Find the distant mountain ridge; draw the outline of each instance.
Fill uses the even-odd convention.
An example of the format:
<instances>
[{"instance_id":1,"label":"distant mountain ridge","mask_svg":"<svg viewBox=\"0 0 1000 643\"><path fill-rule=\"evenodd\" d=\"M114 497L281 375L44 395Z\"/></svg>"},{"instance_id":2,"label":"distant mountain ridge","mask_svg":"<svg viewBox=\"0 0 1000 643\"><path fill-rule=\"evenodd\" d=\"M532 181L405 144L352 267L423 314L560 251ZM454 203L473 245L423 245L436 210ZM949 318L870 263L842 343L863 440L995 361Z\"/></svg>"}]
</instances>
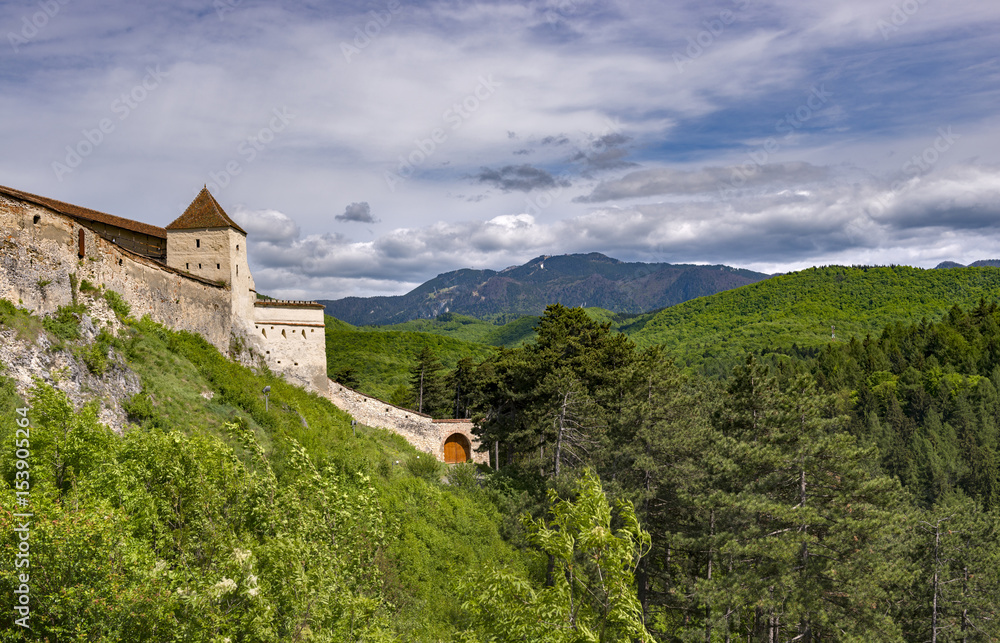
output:
<instances>
[{"instance_id":1,"label":"distant mountain ridge","mask_svg":"<svg viewBox=\"0 0 1000 643\"><path fill-rule=\"evenodd\" d=\"M987 260L980 260L972 263L967 266L956 262L949 261L945 261L938 264L934 269L947 269L969 267L1000 267L1000 259L989 259Z\"/></svg>"},{"instance_id":2,"label":"distant mountain ridge","mask_svg":"<svg viewBox=\"0 0 1000 643\"><path fill-rule=\"evenodd\" d=\"M499 271L464 269L441 274L404 295L383 297L350 297L337 300L320 300L327 314L354 325L384 325L429 318L448 312L497 321L508 321L524 315L540 315L548 304L559 303L569 306L601 307L619 313L642 313L767 279L770 275L722 265L707 266L688 264L625 262L598 253L538 257L520 266L514 266Z\"/></svg>"}]
</instances>

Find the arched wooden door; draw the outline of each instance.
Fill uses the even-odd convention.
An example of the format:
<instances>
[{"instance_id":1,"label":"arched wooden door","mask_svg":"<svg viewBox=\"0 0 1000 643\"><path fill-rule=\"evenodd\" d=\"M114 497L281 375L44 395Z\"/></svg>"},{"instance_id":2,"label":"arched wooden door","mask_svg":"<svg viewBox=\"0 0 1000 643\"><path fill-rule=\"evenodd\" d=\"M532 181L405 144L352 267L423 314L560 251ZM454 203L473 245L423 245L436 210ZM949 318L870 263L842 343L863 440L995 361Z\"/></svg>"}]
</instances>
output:
<instances>
[{"instance_id":1,"label":"arched wooden door","mask_svg":"<svg viewBox=\"0 0 1000 643\"><path fill-rule=\"evenodd\" d=\"M455 433L447 438L444 445L444 461L448 464L464 463L469 459L471 452L471 446L467 438L462 433Z\"/></svg>"}]
</instances>

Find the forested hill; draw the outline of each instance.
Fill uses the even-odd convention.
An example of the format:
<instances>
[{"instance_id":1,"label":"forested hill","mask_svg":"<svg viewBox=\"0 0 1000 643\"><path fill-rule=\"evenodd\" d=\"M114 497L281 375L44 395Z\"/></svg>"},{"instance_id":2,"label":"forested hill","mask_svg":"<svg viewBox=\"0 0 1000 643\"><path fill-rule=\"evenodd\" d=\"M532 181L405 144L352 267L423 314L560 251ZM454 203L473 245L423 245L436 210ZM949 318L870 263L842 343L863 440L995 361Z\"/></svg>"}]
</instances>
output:
<instances>
[{"instance_id":1,"label":"forested hill","mask_svg":"<svg viewBox=\"0 0 1000 643\"><path fill-rule=\"evenodd\" d=\"M895 322L914 323L922 319L939 320L954 304L971 309L983 298L994 301L1000 294L1000 269L988 267L927 270L904 266L878 267L852 267L833 266L809 269L776 277L745 287L686 302L624 323L619 328L641 346L663 345L671 355L683 363L695 366L718 364L720 371L728 372L746 351L764 352L792 347L813 348L857 336L880 333L883 328Z\"/></svg>"},{"instance_id":2,"label":"forested hill","mask_svg":"<svg viewBox=\"0 0 1000 643\"><path fill-rule=\"evenodd\" d=\"M598 308L585 309L592 320L610 323L612 329L627 335L641 347L661 345L678 364L710 375L727 377L748 350L758 353L799 351L805 354L827 345L878 334L890 324L940 320L954 304L971 309L982 299L995 300L1000 293L1000 269L991 267L926 270L909 267L832 267L810 269L780 276L643 315L622 315ZM388 396L404 382L418 352L427 344L450 369L463 356L479 361L488 346L512 347L534 340L538 316L523 316L502 326L448 312L433 319L413 320L402 324L356 328L328 317L327 328L330 374L336 378L340 368L354 368L360 389L377 396Z\"/></svg>"},{"instance_id":3,"label":"forested hill","mask_svg":"<svg viewBox=\"0 0 1000 643\"><path fill-rule=\"evenodd\" d=\"M441 313L450 312L501 322L510 321L524 315L541 315L547 304L559 302L569 306L595 306L621 313L642 313L766 279L769 275L721 265L707 266L683 264L623 262L598 253L557 256L541 256L525 264L500 271L467 269L442 274L404 295L391 297L349 298L323 302L327 314L355 325L382 325L435 317Z\"/></svg>"}]
</instances>

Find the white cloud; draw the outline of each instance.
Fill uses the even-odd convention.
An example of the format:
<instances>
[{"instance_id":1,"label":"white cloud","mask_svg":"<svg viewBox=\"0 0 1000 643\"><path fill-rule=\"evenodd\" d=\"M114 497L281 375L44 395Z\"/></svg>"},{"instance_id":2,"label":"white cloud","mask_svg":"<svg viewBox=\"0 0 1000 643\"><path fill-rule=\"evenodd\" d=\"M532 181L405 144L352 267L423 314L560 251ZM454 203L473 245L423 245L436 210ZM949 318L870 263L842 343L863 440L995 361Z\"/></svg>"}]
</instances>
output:
<instances>
[{"instance_id":1,"label":"white cloud","mask_svg":"<svg viewBox=\"0 0 1000 643\"><path fill-rule=\"evenodd\" d=\"M243 207L237 207L233 213L232 218L248 233L248 237L257 243L279 242L287 242L298 238L300 234L298 226L285 214L276 210L250 210Z\"/></svg>"},{"instance_id":2,"label":"white cloud","mask_svg":"<svg viewBox=\"0 0 1000 643\"><path fill-rule=\"evenodd\" d=\"M1000 170L962 165L939 175L923 176L894 194L884 181L871 179L861 184L822 185L808 190L777 189L749 194L723 203L703 200L637 204L624 208L601 208L579 215L543 224L530 214L501 215L484 222L466 221L392 230L371 242L357 243L337 235L314 235L278 241L251 241L251 262L263 291L281 291L288 283L311 284L320 299L375 286L380 293L400 294L439 273L463 267L496 269L545 254L600 251L620 259L670 262L723 263L775 272L818 263L914 263L930 267L960 249L954 260L969 262L996 254L984 232L1000 235ZM877 207L891 194L890 207Z\"/></svg>"},{"instance_id":3,"label":"white cloud","mask_svg":"<svg viewBox=\"0 0 1000 643\"><path fill-rule=\"evenodd\" d=\"M179 215L204 183L215 184L214 195L250 233L255 276L268 289L306 296L399 292L439 272L460 268L505 266L542 254L596 250L628 259L700 261L778 267L822 262L976 260L1000 239L994 220L1000 128L994 109L1000 96L1000 5L984 0L926 3L886 34L878 21L891 20L894 6L861 0L673 3L658 0L408 1L349 62L342 51L379 5L336 1L309 5L239 3L221 16L204 1L145 3L99 0L86 5L69 3L17 53L8 47L0 87L0 133L10 153L0 159L0 183L163 226ZM938 128L952 126L963 137L909 187L894 190L889 175L908 177L903 162L933 144ZM69 173L57 179L51 167L108 117L115 126ZM786 137L775 123L807 102L812 87L825 84L834 97ZM121 120L111 105L158 65L168 75ZM416 149L426 158L394 191L383 178ZM0 24L15 30L38 4L0 3ZM729 193L715 189L746 163L762 169ZM295 116L280 132L265 132L277 108ZM751 158L771 138L781 145L761 163ZM368 205L368 213L344 210L347 203ZM724 10L733 14L720 31L716 22Z\"/></svg>"}]
</instances>

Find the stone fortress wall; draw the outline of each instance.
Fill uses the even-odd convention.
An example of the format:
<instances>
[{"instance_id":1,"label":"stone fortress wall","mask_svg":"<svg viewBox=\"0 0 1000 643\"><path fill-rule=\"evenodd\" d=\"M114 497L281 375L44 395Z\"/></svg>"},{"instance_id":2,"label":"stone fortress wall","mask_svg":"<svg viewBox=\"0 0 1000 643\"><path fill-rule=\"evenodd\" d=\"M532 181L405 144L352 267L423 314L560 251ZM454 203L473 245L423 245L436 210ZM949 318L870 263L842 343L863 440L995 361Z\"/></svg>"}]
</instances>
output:
<instances>
[{"instance_id":1,"label":"stone fortress wall","mask_svg":"<svg viewBox=\"0 0 1000 643\"><path fill-rule=\"evenodd\" d=\"M226 288L212 282L188 277L155 261L123 249L72 219L37 205L0 195L0 297L41 313L54 313L58 307L73 303L70 276L73 272L80 283L84 280L117 292L131 305L133 316L140 317L145 315L172 328L197 332L222 350L227 351L233 327L230 311L230 298ZM80 257L81 234L83 253Z\"/></svg>"},{"instance_id":2,"label":"stone fortress wall","mask_svg":"<svg viewBox=\"0 0 1000 643\"><path fill-rule=\"evenodd\" d=\"M328 398L339 408L348 413L360 423L369 426L387 429L403 436L408 442L421 451L432 454L440 460L445 461L445 443L450 439L456 439L456 435L463 436L468 448L467 453L476 463L489 464L489 453L475 451L479 446L479 439L472 433L473 423L468 420L434 420L430 416L407 409L400 408L361 393L330 380Z\"/></svg>"},{"instance_id":3,"label":"stone fortress wall","mask_svg":"<svg viewBox=\"0 0 1000 643\"><path fill-rule=\"evenodd\" d=\"M328 385L324 312L324 307L314 302L296 301L285 301L275 302L259 299L254 305L253 317L254 321L253 335L254 344L273 370L293 375L300 380L305 380L307 387L324 394Z\"/></svg>"},{"instance_id":4,"label":"stone fortress wall","mask_svg":"<svg viewBox=\"0 0 1000 643\"><path fill-rule=\"evenodd\" d=\"M171 328L199 333L226 355L234 341L250 349L251 359L260 358L273 371L306 388L325 394L327 382L323 306L312 302L286 302L271 300L260 307L246 258L246 233L226 225L226 214L221 226L175 230L166 230L9 189L0 187L0 297L47 315L72 302L71 273L80 283L84 280L117 292L129 303L136 318L146 315ZM148 229L154 242L161 234L166 262L126 249L137 244L130 238L128 244L118 244L119 238L133 233L108 223ZM268 338L261 334L259 322L299 331L298 341L287 341L281 336ZM188 209L216 204L205 189ZM104 217L106 222L89 220L85 217Z\"/></svg>"},{"instance_id":5,"label":"stone fortress wall","mask_svg":"<svg viewBox=\"0 0 1000 643\"><path fill-rule=\"evenodd\" d=\"M0 186L0 297L45 315L73 302L71 278L118 292L129 304L136 319L145 315L170 328L198 333L227 355L234 344L250 349L249 360L259 359L294 383L324 395L363 424L397 432L417 448L443 461L458 461L468 457L479 463L489 463L489 454L475 451L479 443L468 420L438 420L364 395L327 379L324 307L314 302L258 299L247 262L246 234L236 226L187 227L179 230L163 229L100 213ZM205 189L175 225L194 211L205 221L204 210L219 207ZM230 356L247 360L247 354ZM225 221L233 223L218 209Z\"/></svg>"}]
</instances>

